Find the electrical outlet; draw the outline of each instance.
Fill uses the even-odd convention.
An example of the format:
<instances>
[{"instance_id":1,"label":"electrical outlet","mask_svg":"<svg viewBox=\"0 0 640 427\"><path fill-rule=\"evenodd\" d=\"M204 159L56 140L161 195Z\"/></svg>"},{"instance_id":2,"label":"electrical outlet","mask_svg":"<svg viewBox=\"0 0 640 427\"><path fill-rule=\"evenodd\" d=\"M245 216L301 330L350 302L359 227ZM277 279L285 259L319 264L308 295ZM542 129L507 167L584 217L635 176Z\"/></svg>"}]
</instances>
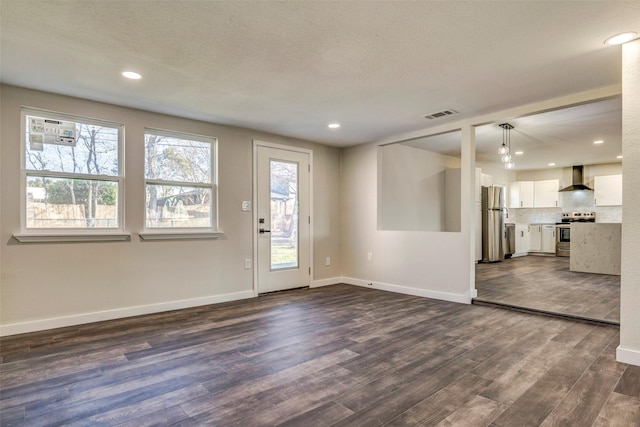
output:
<instances>
[{"instance_id":1,"label":"electrical outlet","mask_svg":"<svg viewBox=\"0 0 640 427\"><path fill-rule=\"evenodd\" d=\"M326 257L325 261L325 265L328 266L332 265L331 264L331 259L330 257Z\"/></svg>"},{"instance_id":2,"label":"electrical outlet","mask_svg":"<svg viewBox=\"0 0 640 427\"><path fill-rule=\"evenodd\" d=\"M372 283L368 283L368 286L371 287L374 285Z\"/></svg>"},{"instance_id":3,"label":"electrical outlet","mask_svg":"<svg viewBox=\"0 0 640 427\"><path fill-rule=\"evenodd\" d=\"M368 262L372 261L372 252L368 252L367 255L367 261L370 261Z\"/></svg>"},{"instance_id":4,"label":"electrical outlet","mask_svg":"<svg viewBox=\"0 0 640 427\"><path fill-rule=\"evenodd\" d=\"M251 269L252 265L251 267L251 259L247 258L246 260L245 258L245 269Z\"/></svg>"}]
</instances>

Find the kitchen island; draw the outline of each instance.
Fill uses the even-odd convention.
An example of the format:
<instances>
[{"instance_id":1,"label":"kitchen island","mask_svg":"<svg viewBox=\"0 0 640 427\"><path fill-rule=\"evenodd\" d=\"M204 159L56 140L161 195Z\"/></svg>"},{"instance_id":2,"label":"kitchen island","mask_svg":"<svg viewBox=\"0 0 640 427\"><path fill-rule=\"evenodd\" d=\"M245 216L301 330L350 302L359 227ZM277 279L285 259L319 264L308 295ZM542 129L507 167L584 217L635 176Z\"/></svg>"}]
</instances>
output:
<instances>
[{"instance_id":1,"label":"kitchen island","mask_svg":"<svg viewBox=\"0 0 640 427\"><path fill-rule=\"evenodd\" d=\"M616 275L620 275L621 267L621 223L587 223L576 222L571 224L570 253L570 271Z\"/></svg>"}]
</instances>

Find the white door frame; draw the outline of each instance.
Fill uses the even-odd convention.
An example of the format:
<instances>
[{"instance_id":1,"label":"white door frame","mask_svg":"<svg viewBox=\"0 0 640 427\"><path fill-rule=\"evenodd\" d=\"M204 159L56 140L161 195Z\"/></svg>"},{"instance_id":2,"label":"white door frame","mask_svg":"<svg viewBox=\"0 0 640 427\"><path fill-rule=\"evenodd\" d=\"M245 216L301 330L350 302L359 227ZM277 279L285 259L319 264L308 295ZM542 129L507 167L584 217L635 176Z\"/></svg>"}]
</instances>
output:
<instances>
[{"instance_id":1,"label":"white door frame","mask_svg":"<svg viewBox=\"0 0 640 427\"><path fill-rule=\"evenodd\" d=\"M258 157L258 147L265 147L295 152L308 154L309 158L309 163L311 170L309 176L309 209L311 218L309 242L309 255L311 271L309 277L309 286L313 285L314 269L313 246L314 246L313 229L314 220L313 215L313 173L314 169L313 162L313 150L281 144L272 143L255 139L253 141L253 186L252 190L253 194L252 225L253 259L253 288L254 296L258 296L259 292L258 285L258 244L257 240L258 228L258 211L257 207L258 199L257 191L258 187L257 183Z\"/></svg>"}]
</instances>

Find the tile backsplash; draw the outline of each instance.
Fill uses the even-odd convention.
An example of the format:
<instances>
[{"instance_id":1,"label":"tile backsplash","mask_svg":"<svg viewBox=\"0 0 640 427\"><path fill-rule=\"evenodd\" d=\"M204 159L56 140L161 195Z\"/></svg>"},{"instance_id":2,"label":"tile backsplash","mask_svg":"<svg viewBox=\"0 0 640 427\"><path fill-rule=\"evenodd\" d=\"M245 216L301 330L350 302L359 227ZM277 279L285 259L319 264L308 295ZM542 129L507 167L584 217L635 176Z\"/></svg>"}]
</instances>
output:
<instances>
[{"instance_id":1,"label":"tile backsplash","mask_svg":"<svg viewBox=\"0 0 640 427\"><path fill-rule=\"evenodd\" d=\"M520 224L554 224L557 222L561 222L561 218L562 208L518 208L518 209L509 209L509 217L505 222L514 222Z\"/></svg>"}]
</instances>

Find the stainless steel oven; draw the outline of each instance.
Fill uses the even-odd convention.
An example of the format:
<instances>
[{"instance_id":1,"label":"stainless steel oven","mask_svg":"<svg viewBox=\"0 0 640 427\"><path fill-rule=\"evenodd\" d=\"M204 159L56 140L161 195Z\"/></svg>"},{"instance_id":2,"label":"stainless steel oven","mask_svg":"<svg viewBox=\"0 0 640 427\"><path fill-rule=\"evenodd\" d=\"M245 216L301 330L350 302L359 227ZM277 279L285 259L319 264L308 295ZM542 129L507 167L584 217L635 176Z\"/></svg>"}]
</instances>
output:
<instances>
[{"instance_id":1,"label":"stainless steel oven","mask_svg":"<svg viewBox=\"0 0 640 427\"><path fill-rule=\"evenodd\" d=\"M570 235L571 227L569 223L565 223L561 224L556 224L556 256L561 257L570 257Z\"/></svg>"},{"instance_id":2,"label":"stainless steel oven","mask_svg":"<svg viewBox=\"0 0 640 427\"><path fill-rule=\"evenodd\" d=\"M596 216L595 212L566 212L562 214L562 222L556 224L556 256L570 257L570 245L571 223L578 222L596 222Z\"/></svg>"}]
</instances>

